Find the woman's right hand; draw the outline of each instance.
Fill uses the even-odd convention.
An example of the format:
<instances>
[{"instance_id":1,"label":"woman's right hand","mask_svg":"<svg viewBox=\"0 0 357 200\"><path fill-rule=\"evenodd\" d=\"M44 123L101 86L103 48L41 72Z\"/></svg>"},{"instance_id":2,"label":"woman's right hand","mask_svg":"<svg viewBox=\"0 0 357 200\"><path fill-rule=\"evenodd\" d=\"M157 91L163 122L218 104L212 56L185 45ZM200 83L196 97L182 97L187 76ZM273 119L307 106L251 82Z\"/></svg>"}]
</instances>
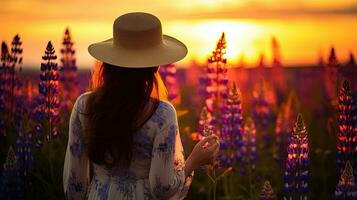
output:
<instances>
[{"instance_id":1,"label":"woman's right hand","mask_svg":"<svg viewBox=\"0 0 357 200\"><path fill-rule=\"evenodd\" d=\"M186 175L191 173L193 170L199 166L205 165L213 163L219 151L219 146L220 146L219 142L219 138L215 135L211 135L211 136L206 137L197 143L189 156L186 161Z\"/></svg>"},{"instance_id":2,"label":"woman's right hand","mask_svg":"<svg viewBox=\"0 0 357 200\"><path fill-rule=\"evenodd\" d=\"M220 146L219 142L219 138L215 135L211 135L206 137L197 143L192 151L191 155L198 166L204 165L211 164L213 163L219 151L219 146Z\"/></svg>"}]
</instances>

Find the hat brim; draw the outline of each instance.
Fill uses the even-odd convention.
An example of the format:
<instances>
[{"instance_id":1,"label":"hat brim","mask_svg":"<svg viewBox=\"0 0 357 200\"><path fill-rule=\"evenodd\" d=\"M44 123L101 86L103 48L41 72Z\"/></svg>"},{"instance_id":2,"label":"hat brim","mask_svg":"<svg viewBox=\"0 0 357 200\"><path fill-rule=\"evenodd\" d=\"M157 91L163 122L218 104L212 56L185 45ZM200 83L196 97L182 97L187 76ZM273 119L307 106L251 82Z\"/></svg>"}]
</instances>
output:
<instances>
[{"instance_id":1,"label":"hat brim","mask_svg":"<svg viewBox=\"0 0 357 200\"><path fill-rule=\"evenodd\" d=\"M176 62L184 58L187 54L187 47L183 43L176 39L167 35L163 35L163 43L159 45L153 47L142 49L129 49L117 46L113 44L113 38L102 42L91 44L88 48L89 54L98 60L103 62L117 66L132 68L157 67L156 66L168 64Z\"/></svg>"}]
</instances>

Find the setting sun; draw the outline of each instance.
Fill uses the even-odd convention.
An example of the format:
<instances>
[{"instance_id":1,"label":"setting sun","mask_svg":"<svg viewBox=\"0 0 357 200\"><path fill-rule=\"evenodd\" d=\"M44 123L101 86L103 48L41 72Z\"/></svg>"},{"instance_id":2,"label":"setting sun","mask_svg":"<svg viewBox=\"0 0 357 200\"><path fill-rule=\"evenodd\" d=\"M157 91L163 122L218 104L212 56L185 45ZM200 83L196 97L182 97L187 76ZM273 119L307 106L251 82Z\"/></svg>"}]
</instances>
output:
<instances>
[{"instance_id":1,"label":"setting sun","mask_svg":"<svg viewBox=\"0 0 357 200\"><path fill-rule=\"evenodd\" d=\"M227 21L206 21L208 22L203 22L197 25L194 30L195 35L193 37L199 38L202 40L207 41L205 45L201 45L197 47L193 47L192 52L197 53L192 55L194 57L204 58L204 57L212 52L207 52L207 49L213 49L216 41L223 32L225 32L227 43L227 51L226 56L229 61L235 61L241 54L246 54L245 58L250 61L255 61L256 57L253 52L255 52L256 44L254 44L261 36L261 29L252 23L247 22Z\"/></svg>"}]
</instances>

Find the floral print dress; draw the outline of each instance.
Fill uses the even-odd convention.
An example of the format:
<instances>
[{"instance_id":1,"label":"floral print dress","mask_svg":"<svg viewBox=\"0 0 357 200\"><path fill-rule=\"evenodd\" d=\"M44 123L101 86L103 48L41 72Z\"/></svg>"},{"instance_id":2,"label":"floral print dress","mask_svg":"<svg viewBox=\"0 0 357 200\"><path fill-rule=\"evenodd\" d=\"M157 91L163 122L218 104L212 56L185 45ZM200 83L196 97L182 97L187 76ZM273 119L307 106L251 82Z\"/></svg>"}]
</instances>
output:
<instances>
[{"instance_id":1,"label":"floral print dress","mask_svg":"<svg viewBox=\"0 0 357 200\"><path fill-rule=\"evenodd\" d=\"M85 152L82 140L86 119L84 113L86 99L90 93L83 93L77 100L72 111L69 128L69 136L63 174L63 181L65 194L67 199L86 199L95 200L119 199L127 200L136 199L140 200L157 199L183 199L186 195L191 182L191 176L185 177L184 166L185 161L183 149L178 128L177 118L175 108L168 102L161 100L158 107L153 115L140 130L136 132L134 136L133 157L129 168L124 169L119 167L108 169L103 166L91 163ZM90 164L93 168L93 177L90 178Z\"/></svg>"}]
</instances>

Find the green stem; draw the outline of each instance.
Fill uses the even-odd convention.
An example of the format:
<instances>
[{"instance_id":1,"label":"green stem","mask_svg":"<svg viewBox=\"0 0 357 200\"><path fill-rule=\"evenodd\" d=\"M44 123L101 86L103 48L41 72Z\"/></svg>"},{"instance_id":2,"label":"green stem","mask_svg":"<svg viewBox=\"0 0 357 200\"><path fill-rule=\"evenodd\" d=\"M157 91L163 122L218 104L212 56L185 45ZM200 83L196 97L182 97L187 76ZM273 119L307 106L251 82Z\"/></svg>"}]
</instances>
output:
<instances>
[{"instance_id":1,"label":"green stem","mask_svg":"<svg viewBox=\"0 0 357 200\"><path fill-rule=\"evenodd\" d=\"M322 159L322 164L321 168L323 180L323 193L321 194L326 194L327 192L326 193L327 186L327 182L325 167L324 168L325 164L325 158L327 157L323 156Z\"/></svg>"},{"instance_id":2,"label":"green stem","mask_svg":"<svg viewBox=\"0 0 357 200\"><path fill-rule=\"evenodd\" d=\"M55 185L54 182L55 184L54 177L53 165L52 160L52 144L50 143L48 143L49 147L49 152L48 150L49 154L48 157L49 161L50 173L51 177L51 181L53 185Z\"/></svg>"},{"instance_id":3,"label":"green stem","mask_svg":"<svg viewBox=\"0 0 357 200\"><path fill-rule=\"evenodd\" d=\"M228 179L229 181L228 185L229 187L229 194L233 196L235 196L235 190L233 188L233 184L234 186L233 181L233 174L227 177L230 179Z\"/></svg>"},{"instance_id":4,"label":"green stem","mask_svg":"<svg viewBox=\"0 0 357 200\"><path fill-rule=\"evenodd\" d=\"M230 199L229 191L229 187L228 178L230 177L225 176L227 177L223 177L223 185L225 196L227 199Z\"/></svg>"},{"instance_id":5,"label":"green stem","mask_svg":"<svg viewBox=\"0 0 357 200\"><path fill-rule=\"evenodd\" d=\"M213 174L213 180L214 178L213 187L213 200L216 200L216 173L214 168L212 166Z\"/></svg>"},{"instance_id":6,"label":"green stem","mask_svg":"<svg viewBox=\"0 0 357 200\"><path fill-rule=\"evenodd\" d=\"M252 166L249 166L249 171L248 175L249 183L249 198L252 199L253 198L252 185L252 179L251 175L252 171Z\"/></svg>"}]
</instances>

